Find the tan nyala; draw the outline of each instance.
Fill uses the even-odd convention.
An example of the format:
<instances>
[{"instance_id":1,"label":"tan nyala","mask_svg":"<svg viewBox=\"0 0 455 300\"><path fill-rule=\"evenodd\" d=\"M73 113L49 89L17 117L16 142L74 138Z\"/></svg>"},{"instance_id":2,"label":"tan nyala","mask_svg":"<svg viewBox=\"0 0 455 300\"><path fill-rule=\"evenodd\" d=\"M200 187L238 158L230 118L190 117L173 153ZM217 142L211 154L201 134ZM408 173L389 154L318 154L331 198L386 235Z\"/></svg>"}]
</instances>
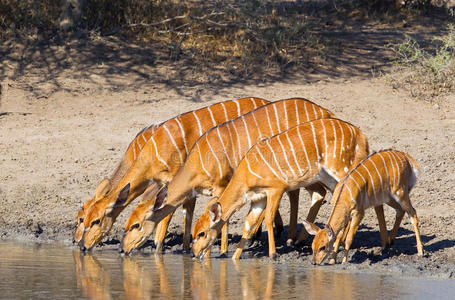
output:
<instances>
[{"instance_id":1,"label":"tan nyala","mask_svg":"<svg viewBox=\"0 0 455 300\"><path fill-rule=\"evenodd\" d=\"M365 210L371 207L375 207L379 222L382 249L393 243L405 212L410 216L410 220L413 226L416 238L418 255L423 255L423 247L421 242L417 215L410 201L409 194L416 182L419 171L419 167L416 161L407 153L391 150L384 150L371 155L352 170L343 181L339 182L333 194L333 209L324 230L309 222L304 222L305 226L310 233L315 235L312 245L313 253L313 263L321 264L327 257L331 257L329 263L334 263L340 241L345 240L345 254L342 260L343 263L347 261L349 251L354 236L364 215ZM396 216L395 223L389 237L384 219L383 204L389 205L396 210Z\"/></svg>"},{"instance_id":2,"label":"tan nyala","mask_svg":"<svg viewBox=\"0 0 455 300\"><path fill-rule=\"evenodd\" d=\"M132 166L138 155L149 139L155 130L160 125L152 125L145 128L140 131L129 145L123 156L121 161L112 175L109 179L104 179L98 186L95 192L95 197L92 198L86 201L77 213L77 224L73 239L73 242L79 243L82 238L84 231L84 226L83 222L89 207L95 202L103 197L109 190L111 186L116 185L126 172Z\"/></svg>"}]
</instances>

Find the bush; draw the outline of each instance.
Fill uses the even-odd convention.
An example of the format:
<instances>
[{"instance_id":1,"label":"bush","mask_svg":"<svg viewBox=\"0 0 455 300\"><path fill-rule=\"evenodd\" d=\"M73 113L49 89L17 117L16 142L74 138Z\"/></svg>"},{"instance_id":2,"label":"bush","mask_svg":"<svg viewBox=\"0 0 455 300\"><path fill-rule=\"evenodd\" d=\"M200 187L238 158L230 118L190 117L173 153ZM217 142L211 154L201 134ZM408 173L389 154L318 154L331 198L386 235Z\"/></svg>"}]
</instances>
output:
<instances>
[{"instance_id":1,"label":"bush","mask_svg":"<svg viewBox=\"0 0 455 300\"><path fill-rule=\"evenodd\" d=\"M431 97L435 97L445 93L455 92L455 30L453 25L447 26L447 32L444 36L434 38L435 48L432 52L422 49L418 43L409 36L405 36L403 43L396 45L391 45L391 49L394 51L396 58L394 62L397 72L387 77L394 86L404 88L409 91L413 97L423 98L431 101Z\"/></svg>"}]
</instances>

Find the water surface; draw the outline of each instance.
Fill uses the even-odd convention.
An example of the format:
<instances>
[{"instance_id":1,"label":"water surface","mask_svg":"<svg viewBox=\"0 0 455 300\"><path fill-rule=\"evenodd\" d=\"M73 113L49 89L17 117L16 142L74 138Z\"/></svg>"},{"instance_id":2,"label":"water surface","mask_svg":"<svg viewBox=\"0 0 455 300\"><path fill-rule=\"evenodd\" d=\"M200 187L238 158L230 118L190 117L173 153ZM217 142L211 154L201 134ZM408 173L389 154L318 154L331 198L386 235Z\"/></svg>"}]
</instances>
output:
<instances>
[{"instance_id":1,"label":"water surface","mask_svg":"<svg viewBox=\"0 0 455 300\"><path fill-rule=\"evenodd\" d=\"M126 257L121 257L114 251L100 251L85 255L69 247L53 245L32 245L13 243L0 243L0 298L5 299L29 298L38 299L227 299L400 299L427 299L431 297L439 299L455 299L455 280L437 280L422 278L410 278L381 275L337 272L325 267L314 267L259 261L255 259L247 259L234 263L229 259L210 259L203 262L193 259L188 255L179 255L167 254L160 257L154 255Z\"/></svg>"}]
</instances>

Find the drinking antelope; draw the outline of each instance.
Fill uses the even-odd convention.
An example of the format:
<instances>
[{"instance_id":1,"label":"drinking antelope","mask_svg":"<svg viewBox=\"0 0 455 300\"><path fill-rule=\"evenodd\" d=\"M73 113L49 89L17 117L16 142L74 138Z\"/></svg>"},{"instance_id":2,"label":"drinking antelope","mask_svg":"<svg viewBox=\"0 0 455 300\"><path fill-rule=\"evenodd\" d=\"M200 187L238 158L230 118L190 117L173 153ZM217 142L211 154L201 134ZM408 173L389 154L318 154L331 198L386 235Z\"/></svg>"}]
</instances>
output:
<instances>
[{"instance_id":1,"label":"drinking antelope","mask_svg":"<svg viewBox=\"0 0 455 300\"><path fill-rule=\"evenodd\" d=\"M207 207L205 214L198 219L199 227L193 245L194 254L203 258L210 247L214 242L221 227L227 222L234 212L238 210L246 203L251 202L251 209L246 219L241 240L233 256L234 260L239 258L246 241L250 236L252 231L265 213L265 222L268 230L269 248L269 257L275 258L276 254L272 223L283 193L287 191L291 191L317 183L325 186L332 191L339 180L346 175L349 170L368 155L368 144L366 136L356 127L346 122L336 119L320 119L298 125L273 137L261 141L251 148L237 167L232 178L218 201Z\"/></svg>"},{"instance_id":2,"label":"drinking antelope","mask_svg":"<svg viewBox=\"0 0 455 300\"><path fill-rule=\"evenodd\" d=\"M353 238L364 215L365 210L371 207L375 208L378 215L382 248L392 244L397 234L401 222L405 212L409 215L416 237L418 255L423 256L423 249L418 226L418 219L415 210L411 204L409 194L416 182L419 171L418 163L407 153L391 150L384 150L370 155L352 170L348 174L344 180L339 182L333 194L333 209L324 230L309 222L304 223L307 231L315 236L312 244L313 254L313 262L320 265L329 254L333 254L330 262L334 263L339 244L342 239L346 239L345 244L345 254L342 261L343 263L347 261L349 251ZM396 210L396 218L391 234L387 237L387 229L384 219L383 204L388 204Z\"/></svg>"},{"instance_id":3,"label":"drinking antelope","mask_svg":"<svg viewBox=\"0 0 455 300\"><path fill-rule=\"evenodd\" d=\"M167 224L176 208L188 201L188 196L196 192L215 197L215 200L220 197L229 182L235 169L241 161L246 152L256 143L262 139L275 135L300 123L316 119L332 117L332 113L308 100L299 98L276 101L260 107L231 121L218 125L204 134L193 147L185 163L169 184L167 192L167 201L156 201L152 212L152 205L139 207L138 210L149 210L141 216L150 215L148 219L139 219L134 216L136 226L141 228L144 223L153 223L146 226L150 231L128 231L124 237L123 248L125 252L130 252L132 242L139 245L136 241L140 240L145 241L146 237L152 233L154 225L165 218ZM295 237L297 218L298 190L290 193L291 206L290 239ZM322 186L314 185L309 189L316 201L313 208L315 217L325 195L325 190ZM223 226L221 246L221 254L227 253L227 229ZM193 211L187 211L186 214L191 220ZM160 243L164 238L165 229L163 230ZM185 240L187 246L191 240Z\"/></svg>"},{"instance_id":4,"label":"drinking antelope","mask_svg":"<svg viewBox=\"0 0 455 300\"><path fill-rule=\"evenodd\" d=\"M198 138L206 131L212 127L241 115L269 102L258 98L244 98L242 99L223 102L185 113L164 122L158 126L132 165L118 183L110 189L88 209L83 224L84 228L84 236L80 243L82 249L90 249L108 233L113 223L122 210L133 200L144 192L151 182L160 186L166 185L184 162L189 151ZM193 201L187 204L194 205Z\"/></svg>"},{"instance_id":5,"label":"drinking antelope","mask_svg":"<svg viewBox=\"0 0 455 300\"><path fill-rule=\"evenodd\" d=\"M152 135L155 130L159 125L154 124L141 130L129 145L123 156L121 161L109 179L105 179L99 183L95 192L95 197L92 198L86 201L77 213L77 224L73 239L73 242L79 243L82 238L84 230L83 222L87 211L90 206L105 195L106 195L112 186L118 183L123 176L132 165L140 152Z\"/></svg>"}]
</instances>

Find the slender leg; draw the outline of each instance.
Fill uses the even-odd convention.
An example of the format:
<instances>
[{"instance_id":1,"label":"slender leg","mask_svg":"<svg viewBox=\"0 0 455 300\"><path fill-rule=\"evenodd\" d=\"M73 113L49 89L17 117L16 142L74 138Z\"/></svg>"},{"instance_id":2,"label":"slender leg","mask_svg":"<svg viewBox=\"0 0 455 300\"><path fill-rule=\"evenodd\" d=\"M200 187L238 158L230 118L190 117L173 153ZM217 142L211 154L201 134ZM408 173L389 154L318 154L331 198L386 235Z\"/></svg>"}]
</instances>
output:
<instances>
[{"instance_id":1,"label":"slender leg","mask_svg":"<svg viewBox=\"0 0 455 300\"><path fill-rule=\"evenodd\" d=\"M349 231L346 237L345 248L345 254L343 258L342 263L344 263L347 261L348 255L354 236L358 229L360 223L363 218L365 212L361 211L353 211L351 218L351 222L350 224Z\"/></svg>"},{"instance_id":2,"label":"slender leg","mask_svg":"<svg viewBox=\"0 0 455 300\"><path fill-rule=\"evenodd\" d=\"M321 206L322 206L323 202L326 192L325 188L321 185L319 184L315 184L307 188L310 194L311 194L312 200L311 206L309 212L307 216L307 221L312 222L314 222ZM303 228L299 235L298 242L299 243L307 239L309 235L305 229L306 228Z\"/></svg>"},{"instance_id":3,"label":"slender leg","mask_svg":"<svg viewBox=\"0 0 455 300\"><path fill-rule=\"evenodd\" d=\"M266 211L265 216L265 221L268 233L269 255L270 259L276 259L277 255L275 245L275 240L273 232L273 221L275 217L276 212L279 206L280 202L283 192L283 190L279 189L270 189L267 193L267 204L265 210Z\"/></svg>"},{"instance_id":4,"label":"slender leg","mask_svg":"<svg viewBox=\"0 0 455 300\"><path fill-rule=\"evenodd\" d=\"M221 232L221 240L220 255L223 256L227 255L228 249L228 222L226 222L223 226Z\"/></svg>"},{"instance_id":5,"label":"slender leg","mask_svg":"<svg viewBox=\"0 0 455 300\"><path fill-rule=\"evenodd\" d=\"M286 240L287 245L291 245L295 240L296 239L297 227L298 209L299 199L299 189L296 190L288 192L288 195L290 203L290 216L287 241Z\"/></svg>"},{"instance_id":6,"label":"slender leg","mask_svg":"<svg viewBox=\"0 0 455 300\"><path fill-rule=\"evenodd\" d=\"M187 201L183 204L183 208L185 213L184 220L184 229L183 244L183 248L186 252L190 250L191 236L191 228L194 211L196 201L196 197L193 197Z\"/></svg>"},{"instance_id":7,"label":"slender leg","mask_svg":"<svg viewBox=\"0 0 455 300\"><path fill-rule=\"evenodd\" d=\"M279 239L284 229L283 221L279 212L279 210L278 209L275 215L274 221L276 230L276 235L278 239Z\"/></svg>"},{"instance_id":8,"label":"slender leg","mask_svg":"<svg viewBox=\"0 0 455 300\"><path fill-rule=\"evenodd\" d=\"M336 259L339 248L340 243L342 242L344 243L346 239L346 237L350 227L351 220L349 220L348 223L345 228L341 230L337 236L336 240L333 246L333 254L331 258L329 260L329 264L334 264L336 263Z\"/></svg>"},{"instance_id":9,"label":"slender leg","mask_svg":"<svg viewBox=\"0 0 455 300\"><path fill-rule=\"evenodd\" d=\"M391 198L387 204L393 208L394 208L396 212L396 216L393 228L388 238L388 242L387 243L389 248L393 244L396 237L405 212L404 211L400 204L398 204L391 196Z\"/></svg>"},{"instance_id":10,"label":"slender leg","mask_svg":"<svg viewBox=\"0 0 455 300\"><path fill-rule=\"evenodd\" d=\"M162 253L163 249L164 240L167 232L168 227L174 213L173 211L172 213L167 216L162 220L158 223L155 235L155 239L154 240L156 248L155 251L157 253Z\"/></svg>"},{"instance_id":11,"label":"slender leg","mask_svg":"<svg viewBox=\"0 0 455 300\"><path fill-rule=\"evenodd\" d=\"M421 241L420 232L418 225L418 218L415 210L411 204L410 201L408 192L404 192L403 196L403 200L401 203L403 208L410 217L410 220L413 226L416 238L417 247L417 251L419 256L423 256L423 246Z\"/></svg>"},{"instance_id":12,"label":"slender leg","mask_svg":"<svg viewBox=\"0 0 455 300\"><path fill-rule=\"evenodd\" d=\"M247 216L243 230L242 237L238 245L232 258L234 260L238 260L248 239L250 238L258 224L261 225L263 219L264 213L264 209L266 206L266 200L265 198L256 202L252 206L248 215ZM273 234L273 226L272 228L272 236Z\"/></svg>"},{"instance_id":13,"label":"slender leg","mask_svg":"<svg viewBox=\"0 0 455 300\"><path fill-rule=\"evenodd\" d=\"M384 250L387 246L387 242L388 234L386 225L385 221L383 205L378 206L374 207L378 220L380 232L381 244L381 248Z\"/></svg>"}]
</instances>

